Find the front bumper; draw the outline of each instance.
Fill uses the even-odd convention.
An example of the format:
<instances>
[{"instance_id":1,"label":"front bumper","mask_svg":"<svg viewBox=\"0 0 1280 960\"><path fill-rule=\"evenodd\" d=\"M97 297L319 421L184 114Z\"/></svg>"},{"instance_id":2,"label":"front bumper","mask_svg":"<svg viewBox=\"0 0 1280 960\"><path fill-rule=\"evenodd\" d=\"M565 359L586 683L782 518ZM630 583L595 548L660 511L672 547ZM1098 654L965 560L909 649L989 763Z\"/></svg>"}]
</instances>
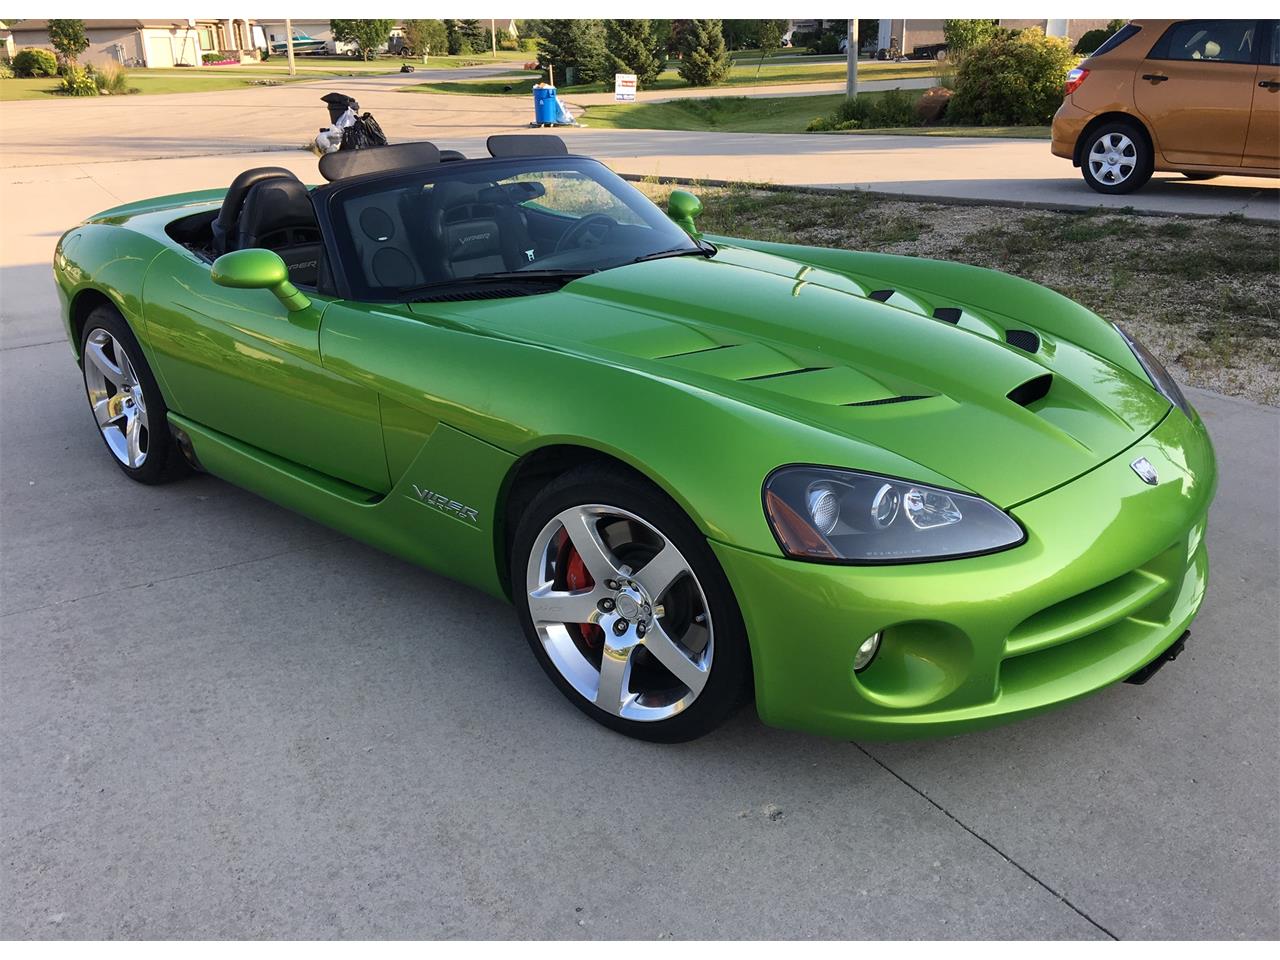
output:
<instances>
[{"instance_id":1,"label":"front bumper","mask_svg":"<svg viewBox=\"0 0 1280 960\"><path fill-rule=\"evenodd\" d=\"M1200 606L1208 578L1203 526L1217 480L1212 448L1202 426L1173 409L1147 437L1075 481L1010 510L1028 531L1027 543L1004 552L962 560L884 567L820 565L753 553L718 543L712 543L741 605L751 641L758 711L766 723L849 738L900 739L961 733L1035 714L1126 678L1162 653L1184 632ZM855 675L851 664L858 645L877 630L885 631L880 651L867 670ZM1144 455L1160 473L1157 485L1148 487L1129 466Z\"/></svg>"}]
</instances>

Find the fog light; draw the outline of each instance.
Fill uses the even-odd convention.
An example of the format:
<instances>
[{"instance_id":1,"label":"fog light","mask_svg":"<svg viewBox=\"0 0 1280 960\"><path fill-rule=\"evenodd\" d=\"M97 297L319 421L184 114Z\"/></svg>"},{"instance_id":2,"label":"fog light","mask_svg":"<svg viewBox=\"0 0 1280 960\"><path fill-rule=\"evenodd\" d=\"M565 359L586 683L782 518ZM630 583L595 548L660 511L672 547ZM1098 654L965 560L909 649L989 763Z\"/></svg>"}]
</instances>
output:
<instances>
[{"instance_id":1,"label":"fog light","mask_svg":"<svg viewBox=\"0 0 1280 960\"><path fill-rule=\"evenodd\" d=\"M872 661L877 653L881 640L881 632L878 631L861 643L854 657L853 666L855 672L859 672L865 669Z\"/></svg>"}]
</instances>

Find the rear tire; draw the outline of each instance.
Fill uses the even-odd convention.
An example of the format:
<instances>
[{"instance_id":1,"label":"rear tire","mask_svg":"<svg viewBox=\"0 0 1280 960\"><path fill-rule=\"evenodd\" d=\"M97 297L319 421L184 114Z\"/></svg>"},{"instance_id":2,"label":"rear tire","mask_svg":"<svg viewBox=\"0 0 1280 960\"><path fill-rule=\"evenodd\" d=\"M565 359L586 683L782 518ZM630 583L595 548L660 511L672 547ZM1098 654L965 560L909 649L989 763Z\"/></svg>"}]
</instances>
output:
<instances>
[{"instance_id":1,"label":"rear tire","mask_svg":"<svg viewBox=\"0 0 1280 960\"><path fill-rule=\"evenodd\" d=\"M600 724L637 739L668 743L692 740L717 727L743 702L750 687L750 656L742 618L730 585L705 537L675 503L647 482L621 470L593 466L572 470L549 483L523 512L512 542L510 577L520 622L536 659L553 682L576 707Z\"/></svg>"},{"instance_id":2,"label":"rear tire","mask_svg":"<svg viewBox=\"0 0 1280 960\"><path fill-rule=\"evenodd\" d=\"M1091 132L1082 146L1080 156L1082 174L1086 183L1097 192L1110 195L1127 194L1140 188L1149 180L1154 169L1152 151L1143 132L1135 124L1125 121L1117 121L1104 124Z\"/></svg>"},{"instance_id":3,"label":"rear tire","mask_svg":"<svg viewBox=\"0 0 1280 960\"><path fill-rule=\"evenodd\" d=\"M151 485L168 482L187 474L190 468L169 428L164 400L139 344L128 324L114 307L103 305L93 309L85 321L80 344L80 363L91 413L99 433L113 460L126 476L138 482Z\"/></svg>"}]
</instances>

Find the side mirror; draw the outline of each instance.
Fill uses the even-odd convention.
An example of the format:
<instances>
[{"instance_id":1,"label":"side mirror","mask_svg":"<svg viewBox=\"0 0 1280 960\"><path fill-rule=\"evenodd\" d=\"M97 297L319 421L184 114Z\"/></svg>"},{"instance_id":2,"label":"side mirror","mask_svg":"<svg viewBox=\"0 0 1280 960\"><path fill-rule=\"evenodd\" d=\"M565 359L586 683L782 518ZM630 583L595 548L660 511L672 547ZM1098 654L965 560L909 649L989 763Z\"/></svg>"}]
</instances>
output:
<instances>
[{"instance_id":1,"label":"side mirror","mask_svg":"<svg viewBox=\"0 0 1280 960\"><path fill-rule=\"evenodd\" d=\"M673 221L692 237L697 238L701 236L694 221L701 213L703 209L702 203L697 196L690 192L682 190L674 190L670 195L668 202L668 215Z\"/></svg>"},{"instance_id":2,"label":"side mirror","mask_svg":"<svg viewBox=\"0 0 1280 960\"><path fill-rule=\"evenodd\" d=\"M311 302L290 282L287 267L279 255L269 250L255 248L235 251L218 257L212 265L211 278L217 285L240 289L266 289L271 291L291 313L307 309Z\"/></svg>"}]
</instances>

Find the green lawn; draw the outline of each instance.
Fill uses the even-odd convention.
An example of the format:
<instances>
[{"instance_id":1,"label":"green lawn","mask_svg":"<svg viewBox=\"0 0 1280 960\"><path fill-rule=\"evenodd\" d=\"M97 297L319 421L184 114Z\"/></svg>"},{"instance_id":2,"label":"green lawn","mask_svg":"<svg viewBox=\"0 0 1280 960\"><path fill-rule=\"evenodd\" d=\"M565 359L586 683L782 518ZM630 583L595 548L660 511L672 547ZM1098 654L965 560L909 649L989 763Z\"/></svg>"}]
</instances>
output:
<instances>
[{"instance_id":1,"label":"green lawn","mask_svg":"<svg viewBox=\"0 0 1280 960\"><path fill-rule=\"evenodd\" d=\"M757 60L736 59L724 86L739 86L843 81L846 74L845 62L794 56L770 58L761 63ZM404 88L405 92L483 95L527 95L537 76L527 73L513 74L501 78L466 81L448 81L422 84ZM938 71L937 65L926 61L900 64L867 60L859 65L859 79L864 80L895 80L935 76ZM651 91L658 90L689 89L672 65L655 82L644 89ZM558 90L562 97L578 93L593 93L605 90L604 84L581 84L570 86L559 86Z\"/></svg>"},{"instance_id":2,"label":"green lawn","mask_svg":"<svg viewBox=\"0 0 1280 960\"><path fill-rule=\"evenodd\" d=\"M263 81L295 82L339 75L321 73L299 74L291 80L284 71L278 74L261 71L253 73L229 73L219 74L208 71L184 70L132 70L128 72L128 84L142 94L189 93L236 89L255 85L254 80ZM80 99L63 96L57 92L59 81L58 78L0 79L0 101L43 99Z\"/></svg>"},{"instance_id":3,"label":"green lawn","mask_svg":"<svg viewBox=\"0 0 1280 960\"><path fill-rule=\"evenodd\" d=\"M757 98L739 97L716 97L675 100L659 103L615 104L590 106L580 119L589 126L602 128L774 133L800 133L813 118L830 113L844 98L842 93L810 96ZM869 93L861 96L874 97L881 94Z\"/></svg>"}]
</instances>

